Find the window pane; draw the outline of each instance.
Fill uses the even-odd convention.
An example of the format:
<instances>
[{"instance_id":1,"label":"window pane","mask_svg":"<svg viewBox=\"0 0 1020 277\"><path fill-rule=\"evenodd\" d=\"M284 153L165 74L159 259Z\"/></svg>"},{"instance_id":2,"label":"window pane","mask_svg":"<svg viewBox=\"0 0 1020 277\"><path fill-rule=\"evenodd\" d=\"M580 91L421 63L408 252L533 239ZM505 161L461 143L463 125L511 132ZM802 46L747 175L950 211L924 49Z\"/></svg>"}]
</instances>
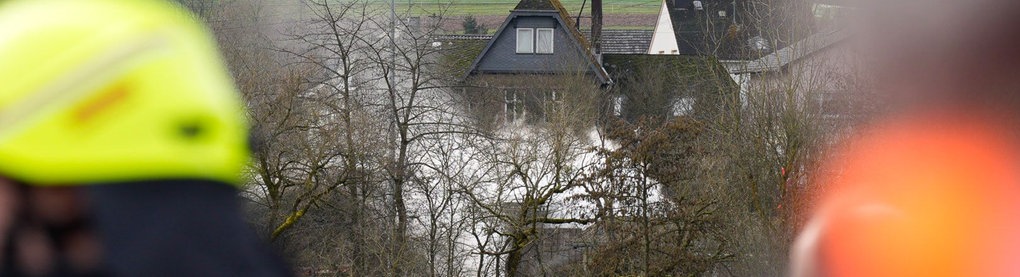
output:
<instances>
[{"instance_id":1,"label":"window pane","mask_svg":"<svg viewBox=\"0 0 1020 277\"><path fill-rule=\"evenodd\" d=\"M516 113L516 96L513 92L505 91L505 102L504 115L506 118L506 122L510 122L514 121Z\"/></svg>"},{"instance_id":2,"label":"window pane","mask_svg":"<svg viewBox=\"0 0 1020 277\"><path fill-rule=\"evenodd\" d=\"M505 97L505 108L504 113L507 122L512 122L520 120L524 118L526 113L524 99L524 95L511 90L506 90L508 91L504 91Z\"/></svg>"},{"instance_id":3,"label":"window pane","mask_svg":"<svg viewBox=\"0 0 1020 277\"><path fill-rule=\"evenodd\" d=\"M534 53L534 30L530 28L518 28L517 31L517 53Z\"/></svg>"},{"instance_id":4,"label":"window pane","mask_svg":"<svg viewBox=\"0 0 1020 277\"><path fill-rule=\"evenodd\" d=\"M554 40L553 35L553 29L537 29L536 44L536 53L553 53Z\"/></svg>"},{"instance_id":5,"label":"window pane","mask_svg":"<svg viewBox=\"0 0 1020 277\"><path fill-rule=\"evenodd\" d=\"M618 116L622 116L623 114L623 104L624 100L623 96L615 96L613 99L612 107L613 113L613 115Z\"/></svg>"}]
</instances>

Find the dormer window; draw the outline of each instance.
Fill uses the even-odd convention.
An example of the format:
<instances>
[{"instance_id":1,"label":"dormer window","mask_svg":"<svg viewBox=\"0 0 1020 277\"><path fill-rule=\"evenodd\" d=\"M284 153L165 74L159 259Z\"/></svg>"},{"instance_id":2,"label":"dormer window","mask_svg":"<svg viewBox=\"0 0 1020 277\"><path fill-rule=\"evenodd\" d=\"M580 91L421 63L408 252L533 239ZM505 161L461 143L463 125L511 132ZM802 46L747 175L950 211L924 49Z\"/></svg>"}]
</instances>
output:
<instances>
[{"instance_id":1,"label":"dormer window","mask_svg":"<svg viewBox=\"0 0 1020 277\"><path fill-rule=\"evenodd\" d=\"M530 53L534 53L534 28L517 28L517 42L516 53L521 54Z\"/></svg>"},{"instance_id":2,"label":"dormer window","mask_svg":"<svg viewBox=\"0 0 1020 277\"><path fill-rule=\"evenodd\" d=\"M554 49L554 33L552 28L538 28L536 35L536 53L545 54L552 54Z\"/></svg>"},{"instance_id":3,"label":"dormer window","mask_svg":"<svg viewBox=\"0 0 1020 277\"><path fill-rule=\"evenodd\" d=\"M517 40L516 53L521 54L531 54L535 53L542 54L552 54L554 51L554 29L550 28L517 28Z\"/></svg>"}]
</instances>

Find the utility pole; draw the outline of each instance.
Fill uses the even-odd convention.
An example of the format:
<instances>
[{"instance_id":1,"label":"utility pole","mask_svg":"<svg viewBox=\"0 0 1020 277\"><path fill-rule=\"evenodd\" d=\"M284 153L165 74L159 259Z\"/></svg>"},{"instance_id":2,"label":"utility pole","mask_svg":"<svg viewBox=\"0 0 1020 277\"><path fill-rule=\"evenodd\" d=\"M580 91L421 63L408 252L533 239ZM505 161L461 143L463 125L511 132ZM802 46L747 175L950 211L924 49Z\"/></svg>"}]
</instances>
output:
<instances>
[{"instance_id":1,"label":"utility pole","mask_svg":"<svg viewBox=\"0 0 1020 277\"><path fill-rule=\"evenodd\" d=\"M395 41L397 21L396 11L395 0L390 0L390 7L391 11L390 15L391 23L390 37L391 51L391 65L393 64L395 57Z\"/></svg>"},{"instance_id":2,"label":"utility pole","mask_svg":"<svg viewBox=\"0 0 1020 277\"><path fill-rule=\"evenodd\" d=\"M737 8L737 4L736 0L733 0L732 3L733 9L731 17L734 25L735 24L737 23L737 16L738 12Z\"/></svg>"},{"instance_id":3,"label":"utility pole","mask_svg":"<svg viewBox=\"0 0 1020 277\"><path fill-rule=\"evenodd\" d=\"M576 17L575 24L576 29L579 31L582 29L580 29L581 21L581 17L586 5L587 0L584 0L582 3L581 7Z\"/></svg>"},{"instance_id":4,"label":"utility pole","mask_svg":"<svg viewBox=\"0 0 1020 277\"><path fill-rule=\"evenodd\" d=\"M388 254L389 258L387 267L388 271L387 276L399 276L397 267L399 256L399 251L402 246L395 242L402 241L402 238L397 237L399 233L397 221L398 215L396 209L396 201L398 185L391 181L391 190L387 199L387 208L388 220L386 221L390 227L390 236L391 236ZM394 102L393 98L396 92L395 83L396 79L394 69L395 69L396 45L395 39L397 22L395 0L390 0L390 28L389 32L390 48L390 61L386 76L387 87L390 99ZM391 118L389 124L388 141L395 144L390 146L388 151L392 162L396 160L397 151L393 149L399 145L395 143L397 139L396 131L398 122L396 118ZM390 170L397 170L392 168Z\"/></svg>"},{"instance_id":5,"label":"utility pole","mask_svg":"<svg viewBox=\"0 0 1020 277\"><path fill-rule=\"evenodd\" d=\"M591 18L592 23L591 44L592 42L593 51L596 56L599 63L601 64L602 60L602 43L603 13L603 9L602 0L592 0L592 8L591 12L592 20Z\"/></svg>"}]
</instances>

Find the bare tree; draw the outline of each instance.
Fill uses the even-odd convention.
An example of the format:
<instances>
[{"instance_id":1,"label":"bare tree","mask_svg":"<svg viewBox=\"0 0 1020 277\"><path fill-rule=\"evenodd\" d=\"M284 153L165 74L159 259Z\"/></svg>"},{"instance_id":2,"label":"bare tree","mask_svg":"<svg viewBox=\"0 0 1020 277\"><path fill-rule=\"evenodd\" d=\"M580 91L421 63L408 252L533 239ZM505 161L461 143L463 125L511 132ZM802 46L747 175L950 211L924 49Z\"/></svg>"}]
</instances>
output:
<instances>
[{"instance_id":1,"label":"bare tree","mask_svg":"<svg viewBox=\"0 0 1020 277\"><path fill-rule=\"evenodd\" d=\"M271 83L275 88L250 99L254 121L265 144L257 153L253 172L256 178L252 197L265 204L272 231L270 237L308 243L310 239L301 237L322 228L340 231L346 238L325 246L321 244L297 250L309 253L340 253L333 257L348 260L331 266L335 270L355 275L378 274L401 276L427 266L432 275L461 271L454 263L465 256L457 245L463 219L456 212L463 208L450 186L459 176L449 171L456 166L456 149L444 141L452 137L476 135L472 127L463 120L444 87L446 75L439 74L437 51L433 39L442 19L441 10L427 22L411 20L384 20L391 13L368 1L354 1L306 1L306 11L312 15L298 30L272 47L281 57L276 65L287 72L285 80L252 79ZM346 250L340 252L328 251L330 247ZM316 263L329 263L312 256ZM401 17L411 19L409 12ZM314 221L301 223L307 217Z\"/></svg>"},{"instance_id":2,"label":"bare tree","mask_svg":"<svg viewBox=\"0 0 1020 277\"><path fill-rule=\"evenodd\" d=\"M840 42L845 36L844 30L821 28L815 24L809 2L797 0L758 0L747 2L741 15L748 37L755 37L765 44L767 52L744 54L752 59L750 63L728 65L736 74L741 96L718 117L706 122L704 147L718 159L710 171L714 179L725 180L718 189L725 191L723 212L730 214L727 223L730 237L734 238L736 258L726 268L731 275L763 274L780 275L784 267L788 242L795 224L791 219L803 198L798 195L812 176L813 163L822 147L829 143L851 124L853 102L847 92L859 90L858 75L850 64L855 63L842 50ZM751 47L742 51L759 51Z\"/></svg>"},{"instance_id":3,"label":"bare tree","mask_svg":"<svg viewBox=\"0 0 1020 277\"><path fill-rule=\"evenodd\" d=\"M369 96L364 87L368 79L365 75L371 63L360 51L366 44L360 39L370 16L368 3L309 2L306 8L313 16L306 26L314 27L293 33L288 39L268 43L263 40L257 49L270 61L247 67L255 73L245 78L252 84L269 84L263 86L246 88L252 122L256 129L255 138L260 146L256 148L252 171L254 179L249 198L264 209L264 222L270 229L267 235L274 239L283 237L316 208L332 207L338 209L335 215L346 219L336 223L346 232L343 240L333 245L347 250L340 256L350 259L330 267L356 275L366 274L373 268L364 247L372 245L370 220L381 192L373 175L380 167L370 158L380 154L373 151L382 140L378 139L381 125L366 104ZM303 241L298 233L287 241ZM303 248L297 247L292 250L300 253ZM269 73L257 73L258 69Z\"/></svg>"},{"instance_id":4,"label":"bare tree","mask_svg":"<svg viewBox=\"0 0 1020 277\"><path fill-rule=\"evenodd\" d=\"M588 224L595 221L570 205L570 196L579 187L582 169L592 162L589 149L591 141L587 134L595 124L597 99L602 96L593 80L582 74L565 74L554 76L536 76L527 80L527 85L521 79L506 79L502 82L484 80L489 86L481 89L497 97L513 94L511 102L506 102L508 114L504 123L493 131L494 138L475 142L474 147L482 153L479 166L487 170L486 179L462 187L462 193L477 209L478 213L474 214L474 235L478 238L479 274L505 274L512 276L535 274L553 274L548 266L543 264L543 255L537 247L544 232L557 225ZM537 100L519 103L513 99L526 99ZM482 270L482 262L493 266ZM515 119L511 117L531 117L535 119Z\"/></svg>"},{"instance_id":5,"label":"bare tree","mask_svg":"<svg viewBox=\"0 0 1020 277\"><path fill-rule=\"evenodd\" d=\"M630 77L617 76L617 89L604 90L583 72L527 76L474 76L464 83L442 63L445 44L435 41L444 11L424 20L408 10L395 13L369 0L304 0L298 27L278 38L279 22L264 22L266 10L256 2L224 1L195 6L214 29L249 107L249 117L254 127L255 157L249 172L253 180L244 195L252 201L253 219L267 236L283 246L299 265L340 275L432 275L604 275L757 274L763 272L781 274L789 201L808 178L816 147L831 138L823 94L857 85L842 69L832 70L802 62L782 75L758 75L759 81L744 83L741 95L714 58L683 60L678 68L643 67ZM627 95L635 113L622 115L628 122L610 128L602 114L610 95ZM791 34L763 23L754 27L755 34L774 39ZM709 41L741 41L748 37L710 31ZM705 28L746 28L707 20ZM740 14L746 22L769 19L768 15ZM676 82L665 76L682 75L691 82ZM575 249L560 251L564 242ZM617 91L625 86L634 92Z\"/></svg>"}]
</instances>

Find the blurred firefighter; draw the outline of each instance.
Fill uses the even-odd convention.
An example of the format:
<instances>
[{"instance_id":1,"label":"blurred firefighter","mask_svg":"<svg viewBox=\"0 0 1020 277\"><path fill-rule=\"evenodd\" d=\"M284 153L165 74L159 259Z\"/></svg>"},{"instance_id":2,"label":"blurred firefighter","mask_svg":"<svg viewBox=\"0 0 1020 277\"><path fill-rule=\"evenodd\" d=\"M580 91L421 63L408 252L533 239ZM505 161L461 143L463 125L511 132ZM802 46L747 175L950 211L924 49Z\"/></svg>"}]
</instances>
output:
<instances>
[{"instance_id":1,"label":"blurred firefighter","mask_svg":"<svg viewBox=\"0 0 1020 277\"><path fill-rule=\"evenodd\" d=\"M242 180L241 171L248 159L247 128L241 101L207 31L185 10L159 1L122 1L110 0L48 1L6 1L0 7L0 150L0 238L0 276L287 276L291 272L254 234L244 222L237 193Z\"/></svg>"},{"instance_id":2,"label":"blurred firefighter","mask_svg":"<svg viewBox=\"0 0 1020 277\"><path fill-rule=\"evenodd\" d=\"M1020 25L1020 1L1003 0L950 1L946 0L867 1L859 11L863 19L854 26L875 62L868 72L876 76L876 85L891 104L888 113L855 131L855 136L843 142L821 169L819 203L793 245L791 256L791 275L796 277L815 276L1020 276L1020 188L1020 121Z\"/></svg>"}]
</instances>

